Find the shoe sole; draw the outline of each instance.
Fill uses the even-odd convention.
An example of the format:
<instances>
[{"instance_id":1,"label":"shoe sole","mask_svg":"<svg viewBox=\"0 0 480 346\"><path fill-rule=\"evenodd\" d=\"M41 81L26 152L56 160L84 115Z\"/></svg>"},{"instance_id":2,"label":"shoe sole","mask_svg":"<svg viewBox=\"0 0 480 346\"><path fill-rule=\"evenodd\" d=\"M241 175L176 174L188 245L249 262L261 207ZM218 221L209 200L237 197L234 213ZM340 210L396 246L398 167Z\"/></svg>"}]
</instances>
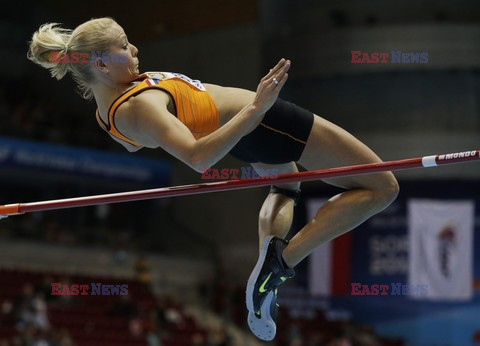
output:
<instances>
[{"instance_id":1,"label":"shoe sole","mask_svg":"<svg viewBox=\"0 0 480 346\"><path fill-rule=\"evenodd\" d=\"M259 258L249 278L247 283L246 294L246 302L247 310L252 313L255 314L253 299L254 287L258 279L259 274L262 268L266 255L270 241L275 237L273 236L266 236L260 252Z\"/></svg>"},{"instance_id":2,"label":"shoe sole","mask_svg":"<svg viewBox=\"0 0 480 346\"><path fill-rule=\"evenodd\" d=\"M259 319L255 313L249 312L247 320L248 325L253 334L258 338L264 341L269 341L273 340L276 334L276 326L275 322L270 314L271 304L274 296L274 292L272 290L267 296L264 301L263 305L261 307L261 316Z\"/></svg>"}]
</instances>

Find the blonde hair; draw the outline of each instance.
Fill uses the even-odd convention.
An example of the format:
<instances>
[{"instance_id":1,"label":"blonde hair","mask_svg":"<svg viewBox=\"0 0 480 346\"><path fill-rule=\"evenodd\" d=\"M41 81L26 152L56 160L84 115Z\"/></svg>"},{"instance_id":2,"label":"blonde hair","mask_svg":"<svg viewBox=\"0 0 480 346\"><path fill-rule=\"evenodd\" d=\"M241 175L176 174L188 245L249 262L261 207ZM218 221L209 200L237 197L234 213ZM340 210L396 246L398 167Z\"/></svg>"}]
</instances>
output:
<instances>
[{"instance_id":1,"label":"blonde hair","mask_svg":"<svg viewBox=\"0 0 480 346\"><path fill-rule=\"evenodd\" d=\"M32 39L29 43L29 49L27 56L30 60L49 70L52 76L59 80L63 78L68 72L71 72L72 78L77 84L79 94L85 99L89 100L93 98L93 93L89 86L94 82L94 73L89 60L93 58L90 53L98 51L104 52L108 52L113 41L112 28L116 22L113 18L108 17L92 19L80 25L73 30L62 28L59 23L50 23L44 24L33 34ZM63 63L59 62L65 55L73 53L88 53L88 57L89 63Z\"/></svg>"}]
</instances>

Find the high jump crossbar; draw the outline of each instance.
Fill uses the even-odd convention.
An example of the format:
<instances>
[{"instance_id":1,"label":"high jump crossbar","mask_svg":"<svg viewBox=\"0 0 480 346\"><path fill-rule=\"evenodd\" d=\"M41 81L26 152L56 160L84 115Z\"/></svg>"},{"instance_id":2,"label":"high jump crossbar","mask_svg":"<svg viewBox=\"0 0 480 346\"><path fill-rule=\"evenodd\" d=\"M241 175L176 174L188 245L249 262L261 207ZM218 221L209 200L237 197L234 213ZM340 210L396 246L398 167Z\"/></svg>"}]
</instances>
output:
<instances>
[{"instance_id":1,"label":"high jump crossbar","mask_svg":"<svg viewBox=\"0 0 480 346\"><path fill-rule=\"evenodd\" d=\"M171 197L200 194L230 190L246 189L260 186L284 184L296 182L303 182L331 178L407 169L433 167L448 164L455 164L480 160L480 150L467 151L441 155L434 155L415 158L377 163L365 164L285 174L281 174L274 178L268 177L222 181L151 189L117 193L72 198L26 203L9 204L0 206L0 216L18 215L30 212L36 212L69 208L90 206L104 204L135 201Z\"/></svg>"}]
</instances>

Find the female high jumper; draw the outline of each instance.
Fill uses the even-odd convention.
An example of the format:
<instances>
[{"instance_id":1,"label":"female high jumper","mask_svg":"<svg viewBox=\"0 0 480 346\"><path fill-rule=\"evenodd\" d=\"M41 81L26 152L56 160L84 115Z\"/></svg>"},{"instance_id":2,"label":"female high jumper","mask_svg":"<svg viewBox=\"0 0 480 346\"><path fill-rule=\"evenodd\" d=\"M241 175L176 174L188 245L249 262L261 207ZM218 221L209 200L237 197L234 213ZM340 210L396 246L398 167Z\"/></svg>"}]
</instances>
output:
<instances>
[{"instance_id":1,"label":"female high jumper","mask_svg":"<svg viewBox=\"0 0 480 346\"><path fill-rule=\"evenodd\" d=\"M291 61L282 59L262 78L255 92L243 89L202 83L177 73L153 72L139 73L138 49L130 43L122 27L111 17L88 20L73 30L68 30L55 23L44 24L34 33L29 48L28 59L50 70L52 76L59 80L70 72L84 98L88 100L94 98L98 107L96 114L99 125L116 141L132 153L144 148L161 148L200 173L204 167L211 167L228 154L250 164L261 175L274 169L280 174L298 172L297 164L308 170L350 165L382 162L375 153L349 133L325 119L278 97L279 93L286 82ZM399 186L391 171L366 175L328 179L324 182L346 189L345 191L331 198L319 209L314 218L288 241L284 240L292 224L294 207L300 191L300 182L273 186L259 213L259 230L260 252L258 261L247 283L246 305L249 312L248 322L251 329L260 338L271 341L275 334L275 312L278 286L294 274L293 268L319 246L351 230L392 203L398 194Z\"/></svg>"}]
</instances>

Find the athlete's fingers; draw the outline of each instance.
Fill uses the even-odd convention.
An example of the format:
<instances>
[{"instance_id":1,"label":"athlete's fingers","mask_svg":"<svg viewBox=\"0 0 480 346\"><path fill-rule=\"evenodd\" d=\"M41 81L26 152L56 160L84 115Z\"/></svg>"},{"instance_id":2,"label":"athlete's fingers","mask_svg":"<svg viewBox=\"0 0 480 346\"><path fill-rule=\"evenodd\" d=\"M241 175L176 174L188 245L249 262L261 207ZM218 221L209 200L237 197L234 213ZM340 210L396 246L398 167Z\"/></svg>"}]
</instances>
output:
<instances>
[{"instance_id":1,"label":"athlete's fingers","mask_svg":"<svg viewBox=\"0 0 480 346\"><path fill-rule=\"evenodd\" d=\"M287 60L279 72L271 78L269 85L270 86L274 88L283 86L283 85L288 77L288 71L290 67L290 61ZM282 86L279 85L283 82ZM285 79L286 74L287 76Z\"/></svg>"},{"instance_id":2,"label":"athlete's fingers","mask_svg":"<svg viewBox=\"0 0 480 346\"><path fill-rule=\"evenodd\" d=\"M275 76L274 78L278 81L282 80L283 76L288 72L291 65L291 63L288 59L279 71ZM272 79L273 81L273 78Z\"/></svg>"},{"instance_id":3,"label":"athlete's fingers","mask_svg":"<svg viewBox=\"0 0 480 346\"><path fill-rule=\"evenodd\" d=\"M280 91L286 82L288 78L288 73L284 73L281 79L274 79L278 82L276 84L274 80L272 80L272 87L275 88L275 91L278 92Z\"/></svg>"},{"instance_id":4,"label":"athlete's fingers","mask_svg":"<svg viewBox=\"0 0 480 346\"><path fill-rule=\"evenodd\" d=\"M269 72L262 80L266 81L267 80L271 78L283 67L286 62L286 61L283 57L277 64L274 68L272 68Z\"/></svg>"},{"instance_id":5,"label":"athlete's fingers","mask_svg":"<svg viewBox=\"0 0 480 346\"><path fill-rule=\"evenodd\" d=\"M288 78L288 73L285 73L282 78L279 82L278 87L280 88L284 87L283 86L286 82Z\"/></svg>"}]
</instances>

